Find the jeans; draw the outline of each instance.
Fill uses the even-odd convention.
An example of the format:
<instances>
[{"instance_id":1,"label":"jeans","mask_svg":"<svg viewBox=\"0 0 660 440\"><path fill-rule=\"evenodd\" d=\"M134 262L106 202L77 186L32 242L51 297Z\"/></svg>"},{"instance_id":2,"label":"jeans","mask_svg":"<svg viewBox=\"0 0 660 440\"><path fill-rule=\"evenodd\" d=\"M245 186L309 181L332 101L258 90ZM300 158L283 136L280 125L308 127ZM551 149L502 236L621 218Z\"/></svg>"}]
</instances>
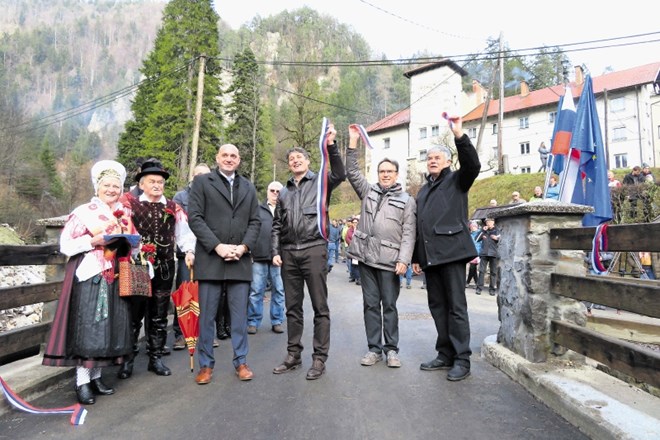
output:
<instances>
[{"instance_id":1,"label":"jeans","mask_svg":"<svg viewBox=\"0 0 660 440\"><path fill-rule=\"evenodd\" d=\"M399 275L399 280L400 284L403 282L404 276L406 280L406 286L410 286L412 281L413 274L412 265L409 265L405 274L400 276Z\"/></svg>"},{"instance_id":2,"label":"jeans","mask_svg":"<svg viewBox=\"0 0 660 440\"><path fill-rule=\"evenodd\" d=\"M328 268L331 268L335 263L337 259L337 255L338 249L336 243L329 242L328 245Z\"/></svg>"},{"instance_id":3,"label":"jeans","mask_svg":"<svg viewBox=\"0 0 660 440\"><path fill-rule=\"evenodd\" d=\"M250 287L250 295L248 307L248 326L252 326L259 327L263 317L263 304L267 281L270 279L271 285L270 320L272 326L282 324L284 317L284 289L281 274L281 268L265 262L254 262L253 264L253 278Z\"/></svg>"}]
</instances>

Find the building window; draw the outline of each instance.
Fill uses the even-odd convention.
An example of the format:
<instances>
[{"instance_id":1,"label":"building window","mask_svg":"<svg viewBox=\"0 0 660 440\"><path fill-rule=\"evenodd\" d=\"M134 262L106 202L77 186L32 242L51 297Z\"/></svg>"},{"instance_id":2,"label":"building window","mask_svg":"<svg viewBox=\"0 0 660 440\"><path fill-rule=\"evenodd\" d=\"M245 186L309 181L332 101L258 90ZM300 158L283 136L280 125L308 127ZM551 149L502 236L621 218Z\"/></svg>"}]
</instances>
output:
<instances>
[{"instance_id":1,"label":"building window","mask_svg":"<svg viewBox=\"0 0 660 440\"><path fill-rule=\"evenodd\" d=\"M557 116L557 112L555 111L548 113L548 122L552 124L554 124Z\"/></svg>"},{"instance_id":2,"label":"building window","mask_svg":"<svg viewBox=\"0 0 660 440\"><path fill-rule=\"evenodd\" d=\"M468 136L473 139L477 137L477 129L475 128L468 128Z\"/></svg>"},{"instance_id":3,"label":"building window","mask_svg":"<svg viewBox=\"0 0 660 440\"><path fill-rule=\"evenodd\" d=\"M439 126L437 125L435 125L431 127L431 135L432 137L436 137L439 136Z\"/></svg>"},{"instance_id":4,"label":"building window","mask_svg":"<svg viewBox=\"0 0 660 440\"><path fill-rule=\"evenodd\" d=\"M623 153L625 154L616 154L614 155L615 161L615 167L618 168L626 168L628 167L627 158L627 154Z\"/></svg>"},{"instance_id":5,"label":"building window","mask_svg":"<svg viewBox=\"0 0 660 440\"><path fill-rule=\"evenodd\" d=\"M427 128L425 127L419 129L419 139L426 139L427 137Z\"/></svg>"},{"instance_id":6,"label":"building window","mask_svg":"<svg viewBox=\"0 0 660 440\"><path fill-rule=\"evenodd\" d=\"M615 141L620 141L625 140L627 139L625 126L621 127L617 127L613 128L612 135L612 140Z\"/></svg>"},{"instance_id":7,"label":"building window","mask_svg":"<svg viewBox=\"0 0 660 440\"><path fill-rule=\"evenodd\" d=\"M427 150L425 149L419 151L419 160L422 161L426 161L427 157Z\"/></svg>"},{"instance_id":8,"label":"building window","mask_svg":"<svg viewBox=\"0 0 660 440\"><path fill-rule=\"evenodd\" d=\"M497 123L493 123L492 126L492 134L497 134L498 132L498 127Z\"/></svg>"},{"instance_id":9,"label":"building window","mask_svg":"<svg viewBox=\"0 0 660 440\"><path fill-rule=\"evenodd\" d=\"M521 155L526 155L530 154L530 143L528 142L522 142L524 143L520 143L520 151Z\"/></svg>"},{"instance_id":10,"label":"building window","mask_svg":"<svg viewBox=\"0 0 660 440\"><path fill-rule=\"evenodd\" d=\"M521 129L525 129L529 128L529 118L526 116L524 117L519 118L519 128Z\"/></svg>"},{"instance_id":11,"label":"building window","mask_svg":"<svg viewBox=\"0 0 660 440\"><path fill-rule=\"evenodd\" d=\"M389 149L390 147L390 138L384 138L383 141L384 145L383 146L384 149Z\"/></svg>"},{"instance_id":12,"label":"building window","mask_svg":"<svg viewBox=\"0 0 660 440\"><path fill-rule=\"evenodd\" d=\"M610 111L615 112L624 111L625 109L625 97L617 97L619 98L610 99L609 103Z\"/></svg>"},{"instance_id":13,"label":"building window","mask_svg":"<svg viewBox=\"0 0 660 440\"><path fill-rule=\"evenodd\" d=\"M521 174L530 174L531 172L531 167L527 166L528 167L521 167Z\"/></svg>"}]
</instances>

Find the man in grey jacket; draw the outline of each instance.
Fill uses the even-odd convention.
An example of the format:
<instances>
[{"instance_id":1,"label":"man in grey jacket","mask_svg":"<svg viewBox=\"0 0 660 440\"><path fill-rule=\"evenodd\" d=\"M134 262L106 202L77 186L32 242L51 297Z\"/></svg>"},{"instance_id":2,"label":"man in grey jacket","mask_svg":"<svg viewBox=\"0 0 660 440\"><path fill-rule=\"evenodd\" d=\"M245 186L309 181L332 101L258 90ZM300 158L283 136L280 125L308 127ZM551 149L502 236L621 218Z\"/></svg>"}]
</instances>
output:
<instances>
[{"instance_id":1,"label":"man in grey jacket","mask_svg":"<svg viewBox=\"0 0 660 440\"><path fill-rule=\"evenodd\" d=\"M382 360L382 353L386 353L387 367L396 368L402 366L398 354L398 313L396 304L400 291L399 276L405 274L410 263L415 244L416 228L416 203L397 181L399 168L398 162L385 158L378 165L378 183L371 185L360 172L357 159L358 153L357 146L360 135L357 126L351 125L349 129L349 146L347 152L347 178L362 201L360 219L348 249L348 257L358 259L363 298L365 327L369 351L362 358L360 362L362 366L370 366Z\"/></svg>"}]
</instances>

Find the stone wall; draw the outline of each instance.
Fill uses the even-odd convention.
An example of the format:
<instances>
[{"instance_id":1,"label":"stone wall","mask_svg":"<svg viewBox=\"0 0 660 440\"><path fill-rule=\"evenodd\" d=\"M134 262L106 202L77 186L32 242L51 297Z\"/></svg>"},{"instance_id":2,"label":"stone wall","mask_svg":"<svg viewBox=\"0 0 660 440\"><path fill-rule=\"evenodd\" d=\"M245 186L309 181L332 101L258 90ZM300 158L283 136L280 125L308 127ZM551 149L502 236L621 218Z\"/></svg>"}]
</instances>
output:
<instances>
[{"instance_id":1,"label":"stone wall","mask_svg":"<svg viewBox=\"0 0 660 440\"><path fill-rule=\"evenodd\" d=\"M560 251L550 250L550 228L580 227L583 214L591 208L582 206L543 201L523 204L492 213L501 232L498 270L500 277L498 296L499 325L498 342L531 362L544 362L553 349L550 339L550 320L563 320L582 326L586 325L585 308L581 302L550 294L550 275L554 272L585 275L585 268L582 251Z\"/></svg>"}]
</instances>

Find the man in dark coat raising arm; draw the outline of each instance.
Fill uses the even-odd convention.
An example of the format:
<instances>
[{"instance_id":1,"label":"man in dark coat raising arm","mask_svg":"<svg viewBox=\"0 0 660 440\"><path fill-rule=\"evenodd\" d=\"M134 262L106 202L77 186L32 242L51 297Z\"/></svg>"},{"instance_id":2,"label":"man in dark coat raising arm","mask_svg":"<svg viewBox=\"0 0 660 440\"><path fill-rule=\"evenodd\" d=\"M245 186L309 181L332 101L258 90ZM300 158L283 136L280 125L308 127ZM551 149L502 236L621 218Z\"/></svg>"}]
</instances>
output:
<instances>
[{"instance_id":1,"label":"man in dark coat raising arm","mask_svg":"<svg viewBox=\"0 0 660 440\"><path fill-rule=\"evenodd\" d=\"M476 257L477 253L468 228L468 192L481 168L477 152L462 129L462 118L453 117L448 120L455 139L460 169L451 171L451 151L445 146L433 146L427 153L427 182L420 190L417 197L417 238L413 261L413 271L419 275L423 269L426 277L429 307L438 333L436 344L437 357L420 365L421 370L432 370L449 369L447 380L460 381L470 375L470 330L465 291L466 263Z\"/></svg>"}]
</instances>

